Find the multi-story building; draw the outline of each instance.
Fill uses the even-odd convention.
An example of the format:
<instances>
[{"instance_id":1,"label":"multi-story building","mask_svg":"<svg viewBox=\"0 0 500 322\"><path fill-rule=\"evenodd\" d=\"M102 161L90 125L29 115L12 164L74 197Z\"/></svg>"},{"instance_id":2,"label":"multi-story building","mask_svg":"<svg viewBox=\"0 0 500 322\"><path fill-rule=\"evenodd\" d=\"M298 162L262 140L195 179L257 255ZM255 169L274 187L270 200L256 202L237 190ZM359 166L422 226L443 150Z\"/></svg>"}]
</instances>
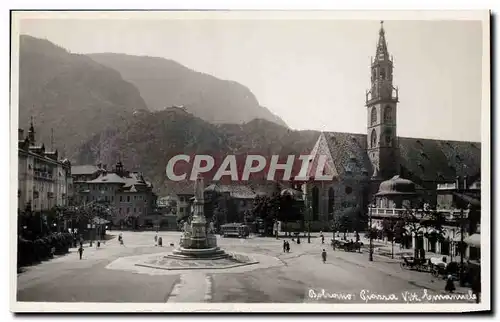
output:
<instances>
[{"instance_id":1,"label":"multi-story building","mask_svg":"<svg viewBox=\"0 0 500 322\"><path fill-rule=\"evenodd\" d=\"M400 221L405 223L405 229L407 233L399 242L407 249L422 249L427 252L450 256L451 258L460 256L460 249L463 247L465 257L471 260L480 260L480 242L479 233L480 217L479 200L474 197L480 194L478 181L446 183L438 185L438 204L434 215L430 217L420 208L425 197L414 183L408 180L396 176L391 179L381 183L375 202L370 209L372 227L381 231L384 229L384 221L395 222ZM436 225L431 223L425 226L420 223L426 220L439 222L441 232L436 230ZM456 191L466 191L466 194L457 194ZM408 215L409 210L413 215Z\"/></svg>"},{"instance_id":2,"label":"multi-story building","mask_svg":"<svg viewBox=\"0 0 500 322\"><path fill-rule=\"evenodd\" d=\"M67 159L63 160L58 160L58 151L47 151L44 144L36 143L35 131L32 121L27 136L24 136L24 129L18 129L18 209L21 211L29 210L36 211L43 211L51 209L57 206L64 206L70 204L73 192L71 173L71 164Z\"/></svg>"},{"instance_id":3,"label":"multi-story building","mask_svg":"<svg viewBox=\"0 0 500 322\"><path fill-rule=\"evenodd\" d=\"M138 172L132 172L125 170L122 163L118 162L115 168L108 171L104 167L98 166L94 168L91 166L76 166L74 167L77 172L74 183L75 187L75 201L79 204L86 204L98 202L109 205L113 216L112 220L114 225L130 225L134 227L141 226L151 217L155 215L156 203L156 196L153 192L153 187L151 183L145 180L142 174Z\"/></svg>"}]
</instances>

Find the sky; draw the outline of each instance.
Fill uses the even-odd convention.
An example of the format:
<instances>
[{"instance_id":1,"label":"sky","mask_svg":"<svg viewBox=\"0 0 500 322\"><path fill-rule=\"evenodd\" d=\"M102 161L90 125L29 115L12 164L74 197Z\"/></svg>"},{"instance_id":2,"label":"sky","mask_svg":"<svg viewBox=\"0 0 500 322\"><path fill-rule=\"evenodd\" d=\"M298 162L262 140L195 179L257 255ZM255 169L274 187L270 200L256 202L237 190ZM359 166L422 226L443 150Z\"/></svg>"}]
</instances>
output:
<instances>
[{"instance_id":1,"label":"sky","mask_svg":"<svg viewBox=\"0 0 500 322\"><path fill-rule=\"evenodd\" d=\"M365 104L365 91L370 87L370 60L375 54L380 24L378 20L286 19L141 19L23 19L20 23L20 33L46 39L75 53L90 53L109 52L162 57L174 60L194 70L243 84L254 93L260 104L279 116L292 128L343 132L366 133L368 119ZM399 103L397 109L397 136L472 141L481 141L482 53L482 26L480 21L436 20L385 20L384 25L389 52L394 58L394 85L399 88Z\"/></svg>"}]
</instances>

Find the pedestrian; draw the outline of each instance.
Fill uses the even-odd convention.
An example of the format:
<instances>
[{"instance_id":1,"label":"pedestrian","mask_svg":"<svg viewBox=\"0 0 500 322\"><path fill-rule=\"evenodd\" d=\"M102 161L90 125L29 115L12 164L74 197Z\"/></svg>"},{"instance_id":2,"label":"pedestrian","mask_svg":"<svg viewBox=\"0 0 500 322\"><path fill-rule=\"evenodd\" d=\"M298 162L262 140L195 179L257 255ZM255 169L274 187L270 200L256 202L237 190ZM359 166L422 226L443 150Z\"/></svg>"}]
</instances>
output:
<instances>
[{"instance_id":1,"label":"pedestrian","mask_svg":"<svg viewBox=\"0 0 500 322\"><path fill-rule=\"evenodd\" d=\"M286 250L286 242L284 239L283 244L283 251L285 254Z\"/></svg>"},{"instance_id":2,"label":"pedestrian","mask_svg":"<svg viewBox=\"0 0 500 322\"><path fill-rule=\"evenodd\" d=\"M83 252L84 251L83 246L80 246L78 250L79 254L79 258L81 261Z\"/></svg>"},{"instance_id":3,"label":"pedestrian","mask_svg":"<svg viewBox=\"0 0 500 322\"><path fill-rule=\"evenodd\" d=\"M289 253L290 251L290 244L287 240L286 245L286 252Z\"/></svg>"},{"instance_id":4,"label":"pedestrian","mask_svg":"<svg viewBox=\"0 0 500 322\"><path fill-rule=\"evenodd\" d=\"M321 236L322 244L324 244L324 242L325 238L323 234L321 232Z\"/></svg>"},{"instance_id":5,"label":"pedestrian","mask_svg":"<svg viewBox=\"0 0 500 322\"><path fill-rule=\"evenodd\" d=\"M452 275L448 275L445 288L445 291L452 293L453 292L456 290L453 279L453 277Z\"/></svg>"},{"instance_id":6,"label":"pedestrian","mask_svg":"<svg viewBox=\"0 0 500 322\"><path fill-rule=\"evenodd\" d=\"M476 303L480 303L481 284L481 281L479 273L476 272L474 275L471 287L472 292L476 297L475 299Z\"/></svg>"},{"instance_id":7,"label":"pedestrian","mask_svg":"<svg viewBox=\"0 0 500 322\"><path fill-rule=\"evenodd\" d=\"M162 247L162 237L159 237L158 240L158 246L161 247Z\"/></svg>"},{"instance_id":8,"label":"pedestrian","mask_svg":"<svg viewBox=\"0 0 500 322\"><path fill-rule=\"evenodd\" d=\"M159 235L155 235L154 240L155 242L155 246L157 246L158 236Z\"/></svg>"},{"instance_id":9,"label":"pedestrian","mask_svg":"<svg viewBox=\"0 0 500 322\"><path fill-rule=\"evenodd\" d=\"M298 244L302 243L300 241L300 236L298 236L297 239L297 244Z\"/></svg>"},{"instance_id":10,"label":"pedestrian","mask_svg":"<svg viewBox=\"0 0 500 322\"><path fill-rule=\"evenodd\" d=\"M322 254L321 253L322 257L323 263L326 263L327 254L325 249L323 249Z\"/></svg>"}]
</instances>

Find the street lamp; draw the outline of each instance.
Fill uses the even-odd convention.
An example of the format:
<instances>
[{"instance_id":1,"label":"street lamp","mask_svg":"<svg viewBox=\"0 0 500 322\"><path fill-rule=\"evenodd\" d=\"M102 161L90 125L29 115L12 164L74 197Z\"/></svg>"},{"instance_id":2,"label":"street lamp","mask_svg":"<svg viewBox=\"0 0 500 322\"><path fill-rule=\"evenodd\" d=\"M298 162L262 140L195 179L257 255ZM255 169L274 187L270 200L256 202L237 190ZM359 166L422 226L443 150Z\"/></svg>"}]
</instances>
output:
<instances>
[{"instance_id":1,"label":"street lamp","mask_svg":"<svg viewBox=\"0 0 500 322\"><path fill-rule=\"evenodd\" d=\"M312 206L309 206L308 209L308 215L309 213L308 220L309 218L308 223L308 243L312 242L310 241L311 235L310 236L311 228L310 230L312 215Z\"/></svg>"},{"instance_id":2,"label":"street lamp","mask_svg":"<svg viewBox=\"0 0 500 322\"><path fill-rule=\"evenodd\" d=\"M373 245L372 226L372 214L373 210L376 206L374 204L370 204L369 207L369 261L373 261Z\"/></svg>"}]
</instances>

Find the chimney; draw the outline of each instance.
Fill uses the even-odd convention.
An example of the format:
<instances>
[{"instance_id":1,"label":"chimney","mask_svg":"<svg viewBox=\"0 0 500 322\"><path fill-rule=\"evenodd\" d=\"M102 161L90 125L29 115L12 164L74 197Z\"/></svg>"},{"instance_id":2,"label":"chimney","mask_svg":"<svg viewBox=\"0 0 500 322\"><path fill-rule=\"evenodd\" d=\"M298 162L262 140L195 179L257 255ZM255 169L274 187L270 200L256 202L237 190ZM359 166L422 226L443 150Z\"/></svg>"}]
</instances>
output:
<instances>
[{"instance_id":1,"label":"chimney","mask_svg":"<svg viewBox=\"0 0 500 322\"><path fill-rule=\"evenodd\" d=\"M23 141L24 139L24 130L22 129L18 129L18 140Z\"/></svg>"},{"instance_id":2,"label":"chimney","mask_svg":"<svg viewBox=\"0 0 500 322\"><path fill-rule=\"evenodd\" d=\"M464 177L463 184L463 189L466 190L468 186L467 181L468 183L468 179L466 174Z\"/></svg>"},{"instance_id":3,"label":"chimney","mask_svg":"<svg viewBox=\"0 0 500 322\"><path fill-rule=\"evenodd\" d=\"M460 179L457 175L455 182L455 190L459 191L460 189L460 180L458 179Z\"/></svg>"}]
</instances>

